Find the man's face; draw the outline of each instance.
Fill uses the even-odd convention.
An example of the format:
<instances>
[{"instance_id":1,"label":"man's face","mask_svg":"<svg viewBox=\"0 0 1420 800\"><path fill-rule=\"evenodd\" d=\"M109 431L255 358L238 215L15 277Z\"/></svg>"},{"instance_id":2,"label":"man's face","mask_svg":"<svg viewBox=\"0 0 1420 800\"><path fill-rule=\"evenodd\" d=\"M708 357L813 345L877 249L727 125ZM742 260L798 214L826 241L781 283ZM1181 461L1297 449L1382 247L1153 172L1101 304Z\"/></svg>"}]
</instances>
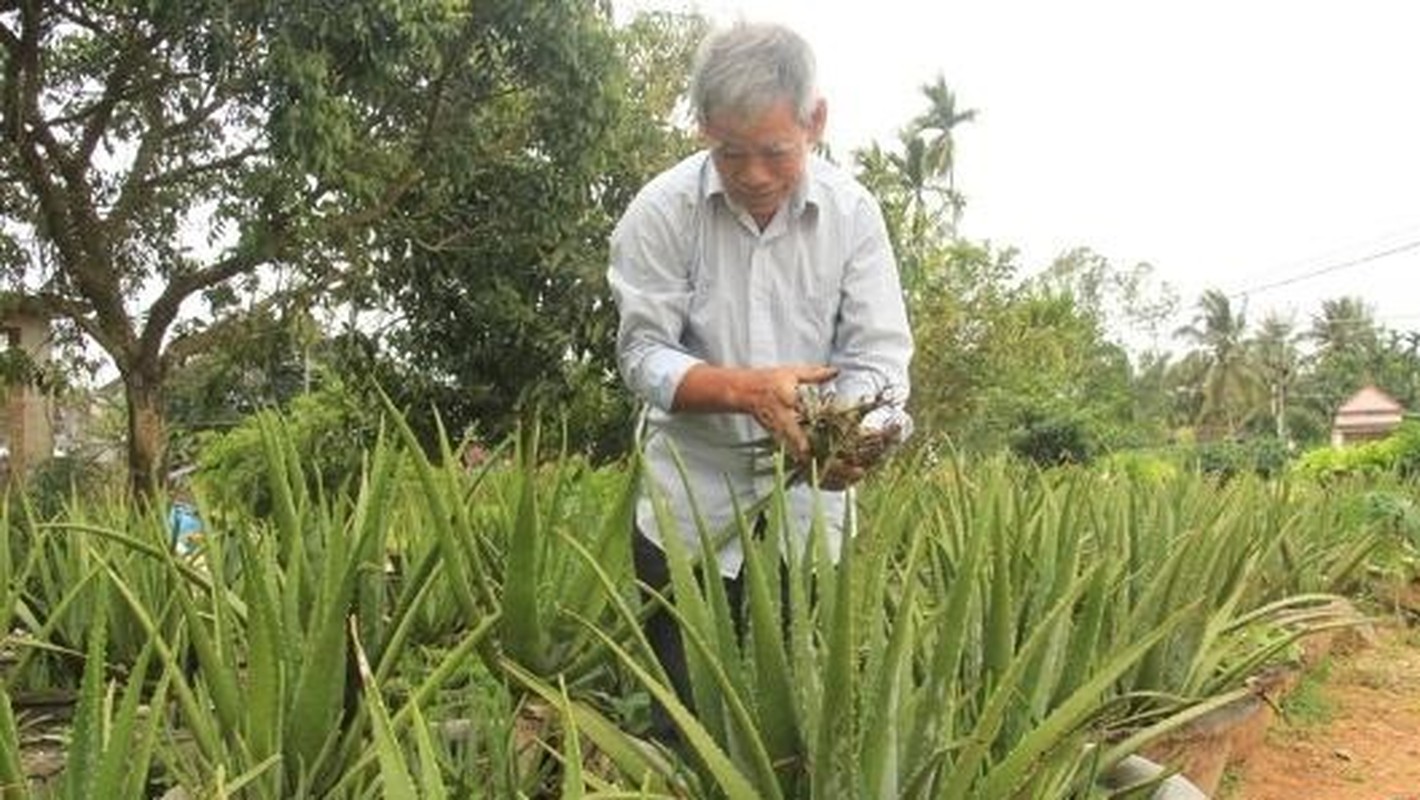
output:
<instances>
[{"instance_id":1,"label":"man's face","mask_svg":"<svg viewBox=\"0 0 1420 800\"><path fill-rule=\"evenodd\" d=\"M747 117L724 113L712 115L702 127L702 135L707 139L715 165L730 198L747 210L761 226L768 224L781 204L790 196L802 178L810 149L822 133L826 111L823 102L819 102L808 125L802 124L789 100L780 100L757 114Z\"/></svg>"}]
</instances>

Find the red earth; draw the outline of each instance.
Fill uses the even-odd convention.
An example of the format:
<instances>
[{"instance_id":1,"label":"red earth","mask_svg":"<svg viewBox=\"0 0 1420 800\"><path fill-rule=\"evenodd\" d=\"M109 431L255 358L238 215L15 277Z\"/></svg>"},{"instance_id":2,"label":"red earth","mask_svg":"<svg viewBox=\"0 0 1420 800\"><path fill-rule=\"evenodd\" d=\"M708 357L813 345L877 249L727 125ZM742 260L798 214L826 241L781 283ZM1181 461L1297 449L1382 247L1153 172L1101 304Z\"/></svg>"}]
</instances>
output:
<instances>
[{"instance_id":1,"label":"red earth","mask_svg":"<svg viewBox=\"0 0 1420 800\"><path fill-rule=\"evenodd\" d=\"M1420 631L1396 619L1378 626L1374 645L1332 655L1321 671L1284 701L1285 716L1274 721L1262 746L1251 752L1243 763L1231 767L1216 797L1225 800L1420 800Z\"/></svg>"}]
</instances>

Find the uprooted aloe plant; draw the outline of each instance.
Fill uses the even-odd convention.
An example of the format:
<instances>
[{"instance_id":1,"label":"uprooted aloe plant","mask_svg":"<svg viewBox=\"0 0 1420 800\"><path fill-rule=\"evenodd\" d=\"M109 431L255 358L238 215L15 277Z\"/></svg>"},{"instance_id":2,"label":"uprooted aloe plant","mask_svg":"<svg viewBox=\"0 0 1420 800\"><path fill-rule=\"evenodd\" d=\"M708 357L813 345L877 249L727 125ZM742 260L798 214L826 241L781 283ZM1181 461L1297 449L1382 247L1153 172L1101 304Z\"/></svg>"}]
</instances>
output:
<instances>
[{"instance_id":1,"label":"uprooted aloe plant","mask_svg":"<svg viewBox=\"0 0 1420 800\"><path fill-rule=\"evenodd\" d=\"M849 401L811 386L800 387L797 405L797 419L807 438L808 448L807 457L791 464L788 470L787 481L789 485L824 479L847 469L859 470L865 473L877 470L906 435L901 415L878 413L895 407L894 393L886 389L870 397ZM763 475L773 475L778 468L775 462L780 446L771 436L749 442L748 446Z\"/></svg>"}]
</instances>

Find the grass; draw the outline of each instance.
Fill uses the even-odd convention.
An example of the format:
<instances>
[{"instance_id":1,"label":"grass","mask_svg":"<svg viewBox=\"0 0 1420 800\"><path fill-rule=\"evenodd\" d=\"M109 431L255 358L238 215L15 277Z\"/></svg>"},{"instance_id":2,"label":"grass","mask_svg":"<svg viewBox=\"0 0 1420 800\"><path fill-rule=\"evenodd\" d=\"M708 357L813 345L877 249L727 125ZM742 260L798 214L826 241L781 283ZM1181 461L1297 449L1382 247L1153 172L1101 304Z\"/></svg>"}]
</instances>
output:
<instances>
[{"instance_id":1,"label":"grass","mask_svg":"<svg viewBox=\"0 0 1420 800\"><path fill-rule=\"evenodd\" d=\"M1242 780L1241 774L1237 765L1230 765L1224 770L1212 800L1242 800L1242 796L1237 793L1241 790Z\"/></svg>"},{"instance_id":2,"label":"grass","mask_svg":"<svg viewBox=\"0 0 1420 800\"><path fill-rule=\"evenodd\" d=\"M1284 718L1289 728L1308 729L1330 724L1335 715L1335 706L1326 689L1332 673L1332 660L1327 657L1306 671L1298 684L1280 703Z\"/></svg>"}]
</instances>

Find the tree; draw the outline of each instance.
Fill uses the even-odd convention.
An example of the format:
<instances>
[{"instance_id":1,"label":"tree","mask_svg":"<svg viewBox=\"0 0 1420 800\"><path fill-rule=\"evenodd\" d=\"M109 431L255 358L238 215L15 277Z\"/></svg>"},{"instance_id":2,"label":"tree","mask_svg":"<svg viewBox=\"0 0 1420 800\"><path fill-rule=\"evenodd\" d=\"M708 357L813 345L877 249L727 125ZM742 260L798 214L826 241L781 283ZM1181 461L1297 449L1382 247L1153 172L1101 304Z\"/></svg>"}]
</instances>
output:
<instances>
[{"instance_id":1,"label":"tree","mask_svg":"<svg viewBox=\"0 0 1420 800\"><path fill-rule=\"evenodd\" d=\"M939 245L940 250L928 259L933 271L923 280L909 307L916 347L911 370L913 414L919 433L913 438L926 445L952 438L958 446L975 450L977 442L967 440L979 432L984 442L986 434L974 428L971 422L985 412L983 387L993 374L992 349L997 320L1011 301L1016 271L1015 251L993 251L989 246L966 242Z\"/></svg>"},{"instance_id":2,"label":"tree","mask_svg":"<svg viewBox=\"0 0 1420 800\"><path fill-rule=\"evenodd\" d=\"M1306 390L1316 411L1327 419L1331 418L1341 403L1363 385L1377 380L1375 367L1380 345L1379 332L1369 309L1359 298L1342 297L1324 300L1318 313L1314 314L1305 337L1314 347L1312 373Z\"/></svg>"},{"instance_id":3,"label":"tree","mask_svg":"<svg viewBox=\"0 0 1420 800\"><path fill-rule=\"evenodd\" d=\"M1322 356L1363 355L1374 349L1377 342L1377 327L1370 309L1359 297L1341 297L1324 300L1319 314L1313 316L1307 336L1311 339Z\"/></svg>"},{"instance_id":4,"label":"tree","mask_svg":"<svg viewBox=\"0 0 1420 800\"><path fill-rule=\"evenodd\" d=\"M402 214L381 233L380 249L389 254L376 283L398 320L384 343L406 369L401 394L411 407L436 407L451 430L474 428L494 437L509 432L526 413L566 414L571 446L602 456L616 455L628 445L633 429L631 403L616 372L614 347L617 318L604 283L608 241L613 224L630 199L652 175L695 149L690 128L676 121L693 53L708 24L698 16L646 13L607 39L582 53L582 69L602 75L601 84L575 96L525 98L488 108L479 123L496 145L477 153L478 169L453 174L413 193L438 192L437 201L418 196L413 210L438 209L438 215ZM590 106L596 88L603 104ZM538 105L556 113L538 114Z\"/></svg>"},{"instance_id":5,"label":"tree","mask_svg":"<svg viewBox=\"0 0 1420 800\"><path fill-rule=\"evenodd\" d=\"M1172 286L1165 282L1156 282L1152 265L1141 262L1128 269L1117 268L1104 257L1085 247L1077 247L1058 257L1033 280L1043 286L1067 293L1073 298L1080 311L1097 319L1108 335L1116 341L1141 344L1147 339L1145 350L1157 350L1160 329L1177 311L1178 297Z\"/></svg>"},{"instance_id":6,"label":"tree","mask_svg":"<svg viewBox=\"0 0 1420 800\"><path fill-rule=\"evenodd\" d=\"M1291 321L1275 314L1270 314L1263 319L1256 336L1249 343L1252 362L1256 365L1257 377L1267 389L1269 400L1268 415L1272 422L1276 438L1286 443L1290 439L1289 414L1296 413L1291 402L1301 371L1301 354L1298 347L1300 337Z\"/></svg>"},{"instance_id":7,"label":"tree","mask_svg":"<svg viewBox=\"0 0 1420 800\"><path fill-rule=\"evenodd\" d=\"M976 109L958 110L956 95L948 88L942 75L938 75L934 82L920 87L928 101L929 109L914 120L910 129L924 142L923 171L928 175L939 178L945 183L947 199L953 213L953 228L964 206L964 199L956 190L954 174L956 149L955 129L963 123L973 121L977 113Z\"/></svg>"},{"instance_id":8,"label":"tree","mask_svg":"<svg viewBox=\"0 0 1420 800\"><path fill-rule=\"evenodd\" d=\"M1198 363L1202 366L1198 390L1201 401L1196 420L1210 437L1236 435L1249 415L1258 407L1260 384L1244 342L1246 327L1245 313L1234 310L1227 296L1216 290L1207 290L1197 302L1198 313L1192 323L1179 329L1175 334L1194 345Z\"/></svg>"},{"instance_id":9,"label":"tree","mask_svg":"<svg viewBox=\"0 0 1420 800\"><path fill-rule=\"evenodd\" d=\"M479 155L495 145L477 125L486 106L516 104L532 117L547 118L572 111L581 125L594 127L600 118L576 100L596 96L596 58L582 59L606 15L595 2L347 2L337 12L318 4L272 4L250 0L149 3L25 0L0 6L0 133L6 146L0 153L0 233L5 279L58 317L71 320L111 358L122 380L128 407L128 464L134 490L147 495L157 484L166 445L163 393L166 379L183 359L222 340L223 323L247 309L356 298L369 289L360 272L385 254L370 250L372 228L420 189L451 173L477 169ZM182 322L196 299L206 300L203 321ZM239 291L256 299L238 308Z\"/></svg>"},{"instance_id":10,"label":"tree","mask_svg":"<svg viewBox=\"0 0 1420 800\"><path fill-rule=\"evenodd\" d=\"M207 432L226 430L258 411L281 408L297 397L320 387L327 367L335 362L330 355L335 343L327 339L318 321L305 309L284 309L279 316L274 309L258 309L225 323L221 345L187 357L180 366L169 373L164 388L164 411L168 434L168 460L175 465L191 464L199 438Z\"/></svg>"},{"instance_id":11,"label":"tree","mask_svg":"<svg viewBox=\"0 0 1420 800\"><path fill-rule=\"evenodd\" d=\"M1187 406L1189 389L1179 384L1180 371L1168 352L1150 349L1140 354L1131 364L1129 393L1144 444L1156 444L1165 440L1179 428L1188 425L1196 416L1196 410Z\"/></svg>"},{"instance_id":12,"label":"tree","mask_svg":"<svg viewBox=\"0 0 1420 800\"><path fill-rule=\"evenodd\" d=\"M899 133L900 151L890 153L876 143L855 153L859 179L875 194L882 205L907 292L910 296L920 290L919 283L930 269L927 261L942 242L954 237L958 219L965 202L954 181L955 127L976 117L976 110L958 111L954 94L946 87L944 79L939 75L935 82L921 87L930 107Z\"/></svg>"},{"instance_id":13,"label":"tree","mask_svg":"<svg viewBox=\"0 0 1420 800\"><path fill-rule=\"evenodd\" d=\"M966 452L992 452L1008 445L1048 461L1068 450L1070 458L1081 459L1100 449L1141 437L1129 387L1130 367L1124 350L1106 339L1099 318L1062 287L1018 278L1014 251L994 251L986 246L956 240L929 260L933 268L911 308L917 351L912 365L913 407L919 445L931 446L947 440Z\"/></svg>"},{"instance_id":14,"label":"tree","mask_svg":"<svg viewBox=\"0 0 1420 800\"><path fill-rule=\"evenodd\" d=\"M1404 333L1383 328L1377 328L1379 343L1373 363L1375 382L1389 393L1405 408L1415 410L1420 403L1420 332L1410 331Z\"/></svg>"}]
</instances>

